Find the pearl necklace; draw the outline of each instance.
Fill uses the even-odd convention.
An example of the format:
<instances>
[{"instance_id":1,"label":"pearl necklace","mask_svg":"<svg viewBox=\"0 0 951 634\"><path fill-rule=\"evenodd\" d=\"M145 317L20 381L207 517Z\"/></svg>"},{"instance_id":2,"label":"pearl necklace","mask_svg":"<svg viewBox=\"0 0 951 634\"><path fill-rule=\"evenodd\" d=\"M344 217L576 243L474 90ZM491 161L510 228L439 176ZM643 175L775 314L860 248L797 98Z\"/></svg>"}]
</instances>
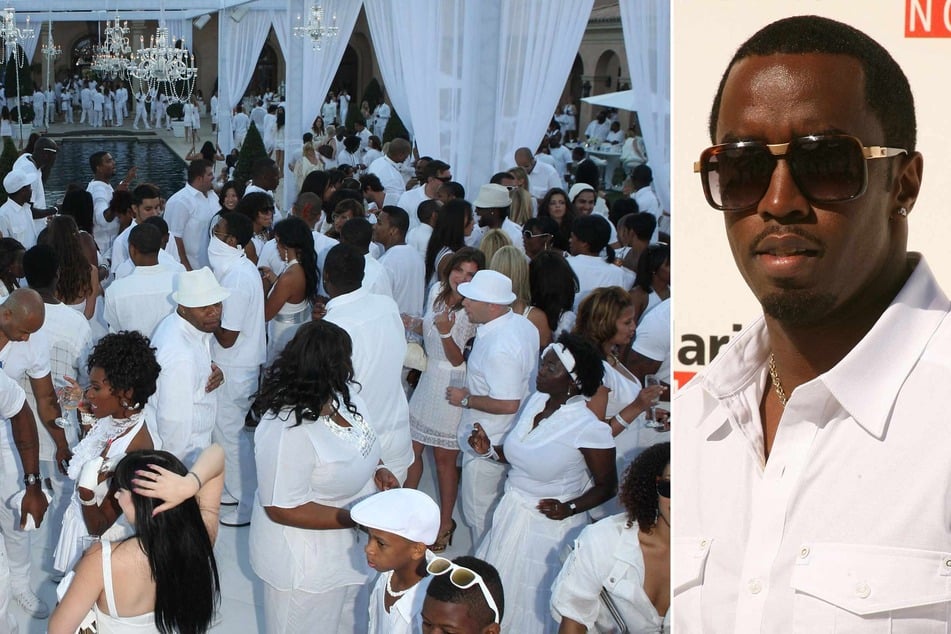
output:
<instances>
[{"instance_id":1,"label":"pearl necklace","mask_svg":"<svg viewBox=\"0 0 951 634\"><path fill-rule=\"evenodd\" d=\"M386 593L393 598L397 598L401 597L414 587L412 586L400 591L395 591L392 589L391 582L393 575L393 571L389 571L387 575L385 587Z\"/></svg>"}]
</instances>

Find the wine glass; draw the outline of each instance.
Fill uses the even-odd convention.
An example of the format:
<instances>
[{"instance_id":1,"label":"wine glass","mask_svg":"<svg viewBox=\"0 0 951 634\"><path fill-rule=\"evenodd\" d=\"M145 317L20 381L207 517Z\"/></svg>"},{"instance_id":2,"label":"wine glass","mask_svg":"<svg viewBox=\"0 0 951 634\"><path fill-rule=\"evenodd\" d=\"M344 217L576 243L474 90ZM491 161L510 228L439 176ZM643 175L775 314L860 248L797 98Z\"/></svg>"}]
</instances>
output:
<instances>
[{"instance_id":1,"label":"wine glass","mask_svg":"<svg viewBox=\"0 0 951 634\"><path fill-rule=\"evenodd\" d=\"M644 426L652 429L663 428L664 424L655 420L655 407L659 402L660 399L658 394L652 401L651 405L648 410L647 420ZM648 374L644 376L644 384L645 388L653 386L657 386L663 384L659 376L655 374Z\"/></svg>"}]
</instances>

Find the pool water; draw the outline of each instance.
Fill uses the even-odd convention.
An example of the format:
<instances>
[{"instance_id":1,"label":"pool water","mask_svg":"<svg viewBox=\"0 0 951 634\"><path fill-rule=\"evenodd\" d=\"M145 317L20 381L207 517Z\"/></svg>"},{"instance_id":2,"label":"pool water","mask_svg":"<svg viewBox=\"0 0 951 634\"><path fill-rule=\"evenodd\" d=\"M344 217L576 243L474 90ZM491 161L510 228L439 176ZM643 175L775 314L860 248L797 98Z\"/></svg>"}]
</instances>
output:
<instances>
[{"instance_id":1,"label":"pool water","mask_svg":"<svg viewBox=\"0 0 951 634\"><path fill-rule=\"evenodd\" d=\"M89 166L89 157L95 152L108 151L116 161L116 171L112 183L114 187L125 176L130 167L135 166L139 169L133 184L152 183L160 188L162 197L167 198L184 186L186 181L186 162L159 139L140 140L123 138L78 139L77 138L57 139L59 147L56 161L45 184L45 188L48 204L59 204L69 184L76 183L84 189L92 178L92 172Z\"/></svg>"}]
</instances>

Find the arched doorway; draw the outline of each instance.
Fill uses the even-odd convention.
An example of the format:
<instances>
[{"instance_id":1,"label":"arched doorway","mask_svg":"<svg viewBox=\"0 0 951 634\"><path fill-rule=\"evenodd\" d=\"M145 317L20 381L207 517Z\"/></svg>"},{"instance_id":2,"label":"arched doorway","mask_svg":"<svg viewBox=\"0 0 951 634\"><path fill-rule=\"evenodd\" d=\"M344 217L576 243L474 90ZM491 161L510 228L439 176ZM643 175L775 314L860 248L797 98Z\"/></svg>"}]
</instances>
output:
<instances>
[{"instance_id":1,"label":"arched doorway","mask_svg":"<svg viewBox=\"0 0 951 634\"><path fill-rule=\"evenodd\" d=\"M278 53L269 43L265 43L263 46L250 82L247 91L248 94L261 95L269 91L276 91L278 87L279 76L278 75Z\"/></svg>"},{"instance_id":2,"label":"arched doorway","mask_svg":"<svg viewBox=\"0 0 951 634\"><path fill-rule=\"evenodd\" d=\"M340 89L345 88L352 97L363 87L358 87L359 69L359 59L357 54L353 47L348 45L345 50L340 64L332 82L331 90L337 93Z\"/></svg>"},{"instance_id":3,"label":"arched doorway","mask_svg":"<svg viewBox=\"0 0 951 634\"><path fill-rule=\"evenodd\" d=\"M615 91L620 78L621 68L619 55L610 49L603 52L596 63L591 94L599 94L607 92Z\"/></svg>"}]
</instances>

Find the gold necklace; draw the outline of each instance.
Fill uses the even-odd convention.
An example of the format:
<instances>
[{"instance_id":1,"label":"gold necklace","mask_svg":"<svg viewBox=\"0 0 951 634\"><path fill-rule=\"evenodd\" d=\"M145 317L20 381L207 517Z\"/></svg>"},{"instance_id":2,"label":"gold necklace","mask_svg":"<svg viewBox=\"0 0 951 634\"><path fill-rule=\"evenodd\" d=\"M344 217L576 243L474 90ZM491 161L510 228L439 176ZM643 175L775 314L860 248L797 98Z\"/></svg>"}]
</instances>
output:
<instances>
[{"instance_id":1,"label":"gold necklace","mask_svg":"<svg viewBox=\"0 0 951 634\"><path fill-rule=\"evenodd\" d=\"M787 404L787 398L781 383L776 366L774 354L771 353L768 360L768 371L776 394L781 404L784 408Z\"/></svg>"}]
</instances>

